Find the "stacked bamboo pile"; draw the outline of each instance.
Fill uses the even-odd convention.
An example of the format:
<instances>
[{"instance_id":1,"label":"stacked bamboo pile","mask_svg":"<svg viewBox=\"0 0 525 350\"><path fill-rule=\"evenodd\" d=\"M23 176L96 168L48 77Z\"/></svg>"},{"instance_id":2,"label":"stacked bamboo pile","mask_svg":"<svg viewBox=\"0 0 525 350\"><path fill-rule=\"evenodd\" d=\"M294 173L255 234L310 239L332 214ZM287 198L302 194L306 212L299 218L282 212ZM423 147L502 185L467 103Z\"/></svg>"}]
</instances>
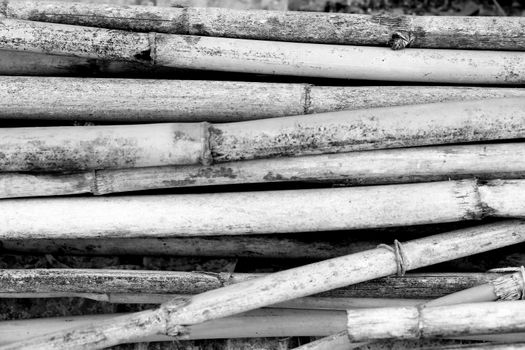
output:
<instances>
[{"instance_id":1,"label":"stacked bamboo pile","mask_svg":"<svg viewBox=\"0 0 525 350\"><path fill-rule=\"evenodd\" d=\"M43 255L54 268L0 268L0 298L37 300L77 298L102 303L137 305L136 312L0 321L0 349L95 349L140 342L271 337L325 337L301 347L305 349L353 349L375 341L438 339L496 348L525 341L525 269L485 272L443 271L445 261L458 271L458 259L507 247L503 254L514 253L525 240L525 88L525 18L380 16L245 10L222 8L129 6L57 1L5 0L0 7L0 241L4 253ZM51 254L94 256L178 256L236 258L233 268L216 272L71 267L58 262ZM279 266L259 270L249 265L259 260ZM439 269L404 273L437 264ZM242 273L234 269L245 261Z\"/></svg>"}]
</instances>

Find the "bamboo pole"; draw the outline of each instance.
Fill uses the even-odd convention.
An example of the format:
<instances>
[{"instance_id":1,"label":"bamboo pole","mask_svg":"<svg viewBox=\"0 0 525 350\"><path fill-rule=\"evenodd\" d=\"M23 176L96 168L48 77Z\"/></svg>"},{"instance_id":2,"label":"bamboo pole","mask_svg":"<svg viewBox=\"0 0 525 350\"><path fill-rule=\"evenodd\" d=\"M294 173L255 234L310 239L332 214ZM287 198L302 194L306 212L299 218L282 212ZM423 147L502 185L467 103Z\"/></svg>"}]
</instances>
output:
<instances>
[{"instance_id":1,"label":"bamboo pole","mask_svg":"<svg viewBox=\"0 0 525 350\"><path fill-rule=\"evenodd\" d=\"M203 293L189 299L175 300L162 305L159 309L140 312L103 321L89 327L72 328L65 331L34 338L2 347L2 349L64 349L73 347L81 349L103 348L153 334L182 335L187 333L186 326L236 314L292 299L392 274L399 270L396 254L388 249L379 247L375 249L272 274L265 277L247 281ZM432 236L404 243L403 245L404 269L409 270L518 243L525 241L525 233L520 222L506 222L451 232L446 234Z\"/></svg>"},{"instance_id":2,"label":"bamboo pole","mask_svg":"<svg viewBox=\"0 0 525 350\"><path fill-rule=\"evenodd\" d=\"M525 328L525 311L525 301L504 301L496 303L490 302L462 304L450 306L421 307L401 307L361 310L348 310L347 326L350 341L359 341L392 338L411 339L433 337L439 336L443 337L486 334L523 332Z\"/></svg>"},{"instance_id":3,"label":"bamboo pole","mask_svg":"<svg viewBox=\"0 0 525 350\"><path fill-rule=\"evenodd\" d=\"M183 340L255 337L320 336L329 334L339 329L344 329L346 321L345 314L337 311L322 312L309 310L275 310L261 309L242 314L188 327L190 331ZM4 345L52 332L63 330L73 326L85 326L117 316L117 314L103 314L97 315L41 318L22 320L13 320L0 322L0 345ZM149 337L133 339L137 342L148 342L182 340L162 335L154 335ZM356 344L350 344L342 338L340 349L348 349ZM511 334L514 340L523 341L524 333ZM490 337L463 337L474 340L482 340ZM334 347L335 343L331 341L329 349L339 349L339 347ZM307 349L312 348L311 342L300 349ZM497 335L493 335L491 339L498 339Z\"/></svg>"},{"instance_id":4,"label":"bamboo pole","mask_svg":"<svg viewBox=\"0 0 525 350\"><path fill-rule=\"evenodd\" d=\"M334 153L383 148L392 148L518 138L525 137L525 99L520 98L473 101L377 108L258 120L208 125L204 123L176 123L147 125L23 128L0 128L0 147L4 155L0 160L0 171L39 171L78 170L169 165L186 165L213 162L219 163L239 160Z\"/></svg>"},{"instance_id":5,"label":"bamboo pole","mask_svg":"<svg viewBox=\"0 0 525 350\"><path fill-rule=\"evenodd\" d=\"M206 144L208 124L200 124L165 124L67 127L44 127L4 128L0 129L0 148L2 152L0 167L1 171L58 171L150 166L163 164L185 164L208 163L209 151Z\"/></svg>"},{"instance_id":6,"label":"bamboo pole","mask_svg":"<svg viewBox=\"0 0 525 350\"><path fill-rule=\"evenodd\" d=\"M138 76L147 76L149 77L161 75L163 77L176 75L178 70L171 68L164 68L132 62L118 61L107 61L78 57L63 56L29 52L4 50L0 50L0 74L5 75L28 76Z\"/></svg>"},{"instance_id":7,"label":"bamboo pole","mask_svg":"<svg viewBox=\"0 0 525 350\"><path fill-rule=\"evenodd\" d=\"M283 11L287 10L287 0L264 0L260 1L242 0L154 0L114 0L110 1L106 0L76 0L75 3L107 5L129 6L133 6L137 5L146 6L173 7L220 7L242 9L253 9L276 10ZM68 4L72 0L55 0L56 3Z\"/></svg>"},{"instance_id":8,"label":"bamboo pole","mask_svg":"<svg viewBox=\"0 0 525 350\"><path fill-rule=\"evenodd\" d=\"M150 298L156 302L167 299L172 294L196 294L233 284L266 276L266 274L256 274L164 271L84 269L2 269L0 273L0 297L54 297L85 295L89 298L95 299L102 298L109 301L130 300L144 301ZM394 276L361 283L324 293L315 298L325 298L328 303L335 298L359 298L362 305L381 304L381 298L400 299L430 299L441 297L480 285L493 283L502 274L494 273L427 273L425 274L408 274L404 276ZM360 298L372 298L371 302ZM306 300L303 305L308 305Z\"/></svg>"},{"instance_id":9,"label":"bamboo pole","mask_svg":"<svg viewBox=\"0 0 525 350\"><path fill-rule=\"evenodd\" d=\"M75 239L4 240L0 241L1 251L6 252L42 253L49 254L74 255L104 255L179 256L255 258L294 259L313 259L320 260L353 253L372 248L381 242L371 241L339 240L335 242L318 237L314 240L297 239L290 237L264 235L266 236L224 236L164 238L140 238L122 239L116 238L110 239L100 238L79 240Z\"/></svg>"},{"instance_id":10,"label":"bamboo pole","mask_svg":"<svg viewBox=\"0 0 525 350\"><path fill-rule=\"evenodd\" d=\"M0 49L14 50L108 60L119 60L177 68L247 73L345 79L353 79L442 83L481 84L522 84L525 76L525 53L518 51L490 51L426 49L413 49L400 52L378 47L367 47L221 38L171 34L141 33L9 19L0 19Z\"/></svg>"},{"instance_id":11,"label":"bamboo pole","mask_svg":"<svg viewBox=\"0 0 525 350\"><path fill-rule=\"evenodd\" d=\"M288 157L225 163L207 166L172 166L100 170L74 174L28 173L0 173L0 198L52 196L87 193L98 195L113 193L157 189L200 186L287 182L305 182L342 183L349 185L393 184L397 183L437 181L474 177L483 180L498 179L517 179L525 177L525 143L503 143L495 144L426 147L367 151L301 157ZM140 248L154 249L155 241ZM90 245L101 246L90 241ZM131 249L129 244L123 243Z\"/></svg>"},{"instance_id":12,"label":"bamboo pole","mask_svg":"<svg viewBox=\"0 0 525 350\"><path fill-rule=\"evenodd\" d=\"M422 86L315 86L304 84L217 81L203 81L144 79L102 79L39 77L0 77L0 119L73 120L135 122L229 122L367 108L493 98L525 97L525 89L515 88Z\"/></svg>"},{"instance_id":13,"label":"bamboo pole","mask_svg":"<svg viewBox=\"0 0 525 350\"><path fill-rule=\"evenodd\" d=\"M525 20L518 17L398 16L385 14L377 16L333 13L284 12L270 11L248 11L214 8L162 8L134 6L123 6L45 1L11 1L4 2L4 12L7 17L28 20L136 31L249 39L335 44L381 46L392 45L401 39L399 33L407 38L403 46L431 48L478 49L505 50L525 50L523 35L525 28Z\"/></svg>"},{"instance_id":14,"label":"bamboo pole","mask_svg":"<svg viewBox=\"0 0 525 350\"><path fill-rule=\"evenodd\" d=\"M0 201L0 240L12 239L115 238L162 237L261 234L359 229L452 222L480 219L486 217L524 217L525 213L521 204L525 198L525 180L490 181L485 184L479 184L474 180L344 188L278 191L240 192L209 194L134 196L103 198L79 198L10 199Z\"/></svg>"},{"instance_id":15,"label":"bamboo pole","mask_svg":"<svg viewBox=\"0 0 525 350\"><path fill-rule=\"evenodd\" d=\"M525 99L515 98L419 105L336 112L296 117L279 118L233 123L214 124L210 130L210 148L214 162L220 162L282 156L334 153L371 149L392 148L488 140L507 139L515 137L523 137L525 106Z\"/></svg>"},{"instance_id":16,"label":"bamboo pole","mask_svg":"<svg viewBox=\"0 0 525 350\"><path fill-rule=\"evenodd\" d=\"M180 338L163 335L154 335L144 338L130 339L134 342L144 342L207 339L277 337L300 336L322 336L345 329L345 322L346 316L345 311L323 310L289 310L261 309L234 316L195 325L188 327L188 333ZM92 323L103 322L119 316L119 314L97 315L48 318L0 322L0 346L37 336L41 336L51 332L63 331L71 327L89 327Z\"/></svg>"}]
</instances>

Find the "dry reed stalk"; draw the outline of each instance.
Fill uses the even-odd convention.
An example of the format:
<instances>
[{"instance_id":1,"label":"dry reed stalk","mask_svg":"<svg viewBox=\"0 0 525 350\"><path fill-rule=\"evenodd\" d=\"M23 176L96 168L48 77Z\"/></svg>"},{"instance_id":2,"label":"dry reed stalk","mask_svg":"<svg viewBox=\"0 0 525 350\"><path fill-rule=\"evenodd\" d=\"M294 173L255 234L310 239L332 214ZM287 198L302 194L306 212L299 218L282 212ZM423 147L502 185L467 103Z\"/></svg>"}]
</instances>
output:
<instances>
[{"instance_id":1,"label":"dry reed stalk","mask_svg":"<svg viewBox=\"0 0 525 350\"><path fill-rule=\"evenodd\" d=\"M63 120L112 121L125 122L228 122L367 108L430 103L512 97L525 97L525 89L515 88L419 86L315 86L304 84L215 81L140 79L100 79L45 77L5 77L0 77L0 118L14 119Z\"/></svg>"},{"instance_id":2,"label":"dry reed stalk","mask_svg":"<svg viewBox=\"0 0 525 350\"><path fill-rule=\"evenodd\" d=\"M135 31L266 40L355 45L382 46L391 45L397 48L407 46L429 48L478 49L505 50L525 50L523 33L525 29L525 19L518 17L404 16L384 14L380 15L364 15L333 13L250 11L214 8L161 8L137 6L123 6L104 4L94 4L45 1L11 1L4 1L3 13L10 18Z\"/></svg>"},{"instance_id":3,"label":"dry reed stalk","mask_svg":"<svg viewBox=\"0 0 525 350\"><path fill-rule=\"evenodd\" d=\"M196 294L267 275L261 274L160 271L102 269L1 269L0 274L0 297L60 297L67 295L76 296L84 295L89 298L119 302L121 300L132 303L143 302L149 298L156 303L161 303L174 294ZM397 299L431 299L448 295L476 286L492 283L502 275L495 273L427 273L425 274L408 274L404 276L394 276L356 284L321 294L311 304L319 305L324 301L328 305L338 298L343 298L339 302L347 304L351 302L348 298L357 299L353 305L381 305L389 302L380 300L384 298ZM309 301L294 301L294 305L302 304L305 309Z\"/></svg>"},{"instance_id":4,"label":"dry reed stalk","mask_svg":"<svg viewBox=\"0 0 525 350\"><path fill-rule=\"evenodd\" d=\"M409 182L421 182L468 178L474 177L482 180L511 178L516 179L525 177L525 143L520 143L425 147L368 151L301 157L288 157L225 163L207 166L173 166L99 170L76 174L24 173L0 173L0 198L51 196L86 193L103 194L156 189L198 186L285 182L334 182L349 185L391 184ZM154 242L147 247L155 246Z\"/></svg>"},{"instance_id":5,"label":"dry reed stalk","mask_svg":"<svg viewBox=\"0 0 525 350\"><path fill-rule=\"evenodd\" d=\"M131 196L100 198L80 198L7 199L0 201L0 240L14 239L117 238L236 235L343 230L440 223L480 219L486 217L525 217L525 212L521 204L525 199L525 180L496 180L481 184L474 180L453 181L413 184L301 190L246 192L207 194Z\"/></svg>"},{"instance_id":6,"label":"dry reed stalk","mask_svg":"<svg viewBox=\"0 0 525 350\"><path fill-rule=\"evenodd\" d=\"M406 242L397 254L383 247L276 273L203 293L189 299L179 300L175 299L155 310L146 311L109 319L88 327L84 326L15 343L2 347L2 349L64 349L74 347L80 349L101 348L156 334L164 334L172 336L182 336L187 333L187 326L244 312L269 305L392 274L401 270L409 270L518 243L525 241L525 231L521 222L504 222L437 235ZM403 256L403 264L397 259L398 255Z\"/></svg>"},{"instance_id":7,"label":"dry reed stalk","mask_svg":"<svg viewBox=\"0 0 525 350\"><path fill-rule=\"evenodd\" d=\"M501 51L422 49L395 51L379 47L316 44L193 36L172 34L141 33L10 19L0 19L0 49L81 57L106 60L119 60L177 68L247 73L328 78L445 83L480 84L522 84L525 78L525 53L520 51Z\"/></svg>"},{"instance_id":8,"label":"dry reed stalk","mask_svg":"<svg viewBox=\"0 0 525 350\"><path fill-rule=\"evenodd\" d=\"M525 137L525 99L521 98L480 100L377 108L286 117L209 125L205 123L178 123L162 124L70 127L10 128L0 129L0 147L4 154L0 161L0 171L39 171L78 170L169 165L186 165L213 162L221 162L288 156L296 156L378 149L518 138Z\"/></svg>"}]
</instances>

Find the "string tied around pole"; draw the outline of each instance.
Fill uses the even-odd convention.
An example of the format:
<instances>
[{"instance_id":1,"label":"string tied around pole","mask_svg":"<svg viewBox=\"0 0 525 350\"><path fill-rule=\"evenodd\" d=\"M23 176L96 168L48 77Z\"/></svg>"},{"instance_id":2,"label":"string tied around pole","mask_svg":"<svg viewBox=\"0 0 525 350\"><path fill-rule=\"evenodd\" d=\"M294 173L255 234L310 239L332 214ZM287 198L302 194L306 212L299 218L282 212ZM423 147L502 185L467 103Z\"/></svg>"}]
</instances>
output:
<instances>
[{"instance_id":1,"label":"string tied around pole","mask_svg":"<svg viewBox=\"0 0 525 350\"><path fill-rule=\"evenodd\" d=\"M383 248L388 250L394 253L397 269L397 275L400 276L404 276L406 272L407 268L407 258L402 245L397 239L395 240L394 241L394 246L392 247L386 244L380 244L376 247L379 248Z\"/></svg>"},{"instance_id":2,"label":"string tied around pole","mask_svg":"<svg viewBox=\"0 0 525 350\"><path fill-rule=\"evenodd\" d=\"M389 44L392 50L401 50L405 48L410 46L414 41L415 40L415 36L410 32L404 31L397 31L392 34L392 35L390 40L388 44Z\"/></svg>"},{"instance_id":3,"label":"string tied around pole","mask_svg":"<svg viewBox=\"0 0 525 350\"><path fill-rule=\"evenodd\" d=\"M494 289L494 292L498 298L498 300L525 300L525 266L517 267L496 268L487 271L490 272L500 273L511 272L519 272L509 275L505 275L498 278L491 282Z\"/></svg>"}]
</instances>

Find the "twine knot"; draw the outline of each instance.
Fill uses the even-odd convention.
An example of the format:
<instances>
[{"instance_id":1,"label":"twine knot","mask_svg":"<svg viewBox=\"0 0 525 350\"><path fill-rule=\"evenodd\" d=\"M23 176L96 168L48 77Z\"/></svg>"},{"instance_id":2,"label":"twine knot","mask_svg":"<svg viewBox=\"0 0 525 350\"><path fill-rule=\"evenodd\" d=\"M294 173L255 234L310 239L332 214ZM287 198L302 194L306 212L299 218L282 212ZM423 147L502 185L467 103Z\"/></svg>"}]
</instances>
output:
<instances>
[{"instance_id":1,"label":"twine knot","mask_svg":"<svg viewBox=\"0 0 525 350\"><path fill-rule=\"evenodd\" d=\"M391 40L390 38L389 45L391 46L392 50L401 50L411 45L415 39L415 37L412 33L404 31L397 31L392 34Z\"/></svg>"},{"instance_id":2,"label":"twine knot","mask_svg":"<svg viewBox=\"0 0 525 350\"><path fill-rule=\"evenodd\" d=\"M487 271L490 272L500 273L511 272L519 272L509 275L505 275L498 278L491 282L494 289L494 292L498 298L498 300L525 300L525 266L517 267L496 268Z\"/></svg>"},{"instance_id":3,"label":"twine knot","mask_svg":"<svg viewBox=\"0 0 525 350\"><path fill-rule=\"evenodd\" d=\"M392 247L386 244L380 244L376 247L379 248L383 248L388 250L394 253L397 269L397 275L400 276L404 276L406 272L407 268L407 258L402 245L401 244L398 240L394 240L394 247Z\"/></svg>"}]
</instances>

